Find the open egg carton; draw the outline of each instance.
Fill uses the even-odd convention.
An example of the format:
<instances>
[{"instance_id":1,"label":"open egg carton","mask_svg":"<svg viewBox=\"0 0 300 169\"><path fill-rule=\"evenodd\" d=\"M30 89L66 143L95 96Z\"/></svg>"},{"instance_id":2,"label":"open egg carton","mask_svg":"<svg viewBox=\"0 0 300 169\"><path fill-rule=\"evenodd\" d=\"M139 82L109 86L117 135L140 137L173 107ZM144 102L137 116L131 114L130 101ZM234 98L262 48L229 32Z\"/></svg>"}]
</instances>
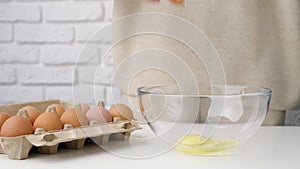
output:
<instances>
[{"instance_id":1,"label":"open egg carton","mask_svg":"<svg viewBox=\"0 0 300 169\"><path fill-rule=\"evenodd\" d=\"M114 118L113 122L101 124L99 124L95 121L91 121L89 125L73 128L72 125L65 124L63 129L59 130L46 132L40 128L36 129L34 134L26 135L15 137L0 137L0 154L7 154L10 159L24 159L28 158L30 150L33 148L36 148L38 153L45 154L53 154L57 153L59 145L62 147L70 149L82 149L85 144L87 139L90 139L89 142L93 142L100 145L107 144L111 140L128 140L130 136L131 132L142 128L133 120L121 120L118 118ZM72 104L58 100L53 100L51 101L47 101L26 103L9 105L0 106L0 112L18 112L18 110L25 106L32 106L36 108L42 112L50 105L55 104L60 104L66 109L75 107Z\"/></svg>"}]
</instances>

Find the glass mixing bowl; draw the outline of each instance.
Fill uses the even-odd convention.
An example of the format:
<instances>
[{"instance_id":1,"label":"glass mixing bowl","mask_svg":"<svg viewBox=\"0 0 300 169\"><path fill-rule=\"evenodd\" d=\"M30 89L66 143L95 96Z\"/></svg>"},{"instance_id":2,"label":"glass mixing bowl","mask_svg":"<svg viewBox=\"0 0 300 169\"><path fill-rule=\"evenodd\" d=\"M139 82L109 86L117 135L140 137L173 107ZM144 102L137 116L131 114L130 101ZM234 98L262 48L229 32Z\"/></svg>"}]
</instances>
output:
<instances>
[{"instance_id":1,"label":"glass mixing bowl","mask_svg":"<svg viewBox=\"0 0 300 169\"><path fill-rule=\"evenodd\" d=\"M247 86L239 86L225 85L227 86L201 85L196 84L194 85L176 85L154 86L142 87L138 89L139 103L140 109L146 121L157 137L169 144L176 146L176 150L194 155L214 155L225 154L230 152L241 143L246 141L250 137L259 129L263 122L268 111L272 91L266 88Z\"/></svg>"}]
</instances>

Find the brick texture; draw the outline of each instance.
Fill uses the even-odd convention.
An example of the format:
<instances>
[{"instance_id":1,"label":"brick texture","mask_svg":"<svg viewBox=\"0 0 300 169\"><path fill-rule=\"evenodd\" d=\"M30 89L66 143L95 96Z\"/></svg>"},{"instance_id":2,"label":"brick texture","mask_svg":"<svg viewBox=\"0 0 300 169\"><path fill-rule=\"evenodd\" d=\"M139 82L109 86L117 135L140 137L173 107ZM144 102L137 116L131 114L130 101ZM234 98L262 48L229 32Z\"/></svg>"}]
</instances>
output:
<instances>
[{"instance_id":1,"label":"brick texture","mask_svg":"<svg viewBox=\"0 0 300 169\"><path fill-rule=\"evenodd\" d=\"M98 30L109 24L112 18L112 10L113 0L0 0L0 104L54 99L82 102L93 104L100 100L107 101L107 88L111 82L113 58L110 52L105 58L103 55L110 46L110 31L102 32L101 36L105 35L104 39L98 36L92 37ZM96 75L96 84L94 85L93 76L98 65L101 65L101 69ZM90 43L85 44L91 38Z\"/></svg>"},{"instance_id":2,"label":"brick texture","mask_svg":"<svg viewBox=\"0 0 300 169\"><path fill-rule=\"evenodd\" d=\"M12 63L10 64L16 63L29 64L36 63L39 61L40 49L38 46L32 45L17 45L13 43L5 43L7 44L0 43L0 63Z\"/></svg>"},{"instance_id":3,"label":"brick texture","mask_svg":"<svg viewBox=\"0 0 300 169\"><path fill-rule=\"evenodd\" d=\"M18 78L20 83L23 84L32 84L30 85L39 84L68 84L72 85L71 84L76 81L76 76L74 76L74 68L70 67L54 67L38 66L32 67L34 66L21 66L23 67L18 67L17 72Z\"/></svg>"},{"instance_id":4,"label":"brick texture","mask_svg":"<svg viewBox=\"0 0 300 169\"><path fill-rule=\"evenodd\" d=\"M95 21L99 21L103 20L103 6L101 2L102 1L87 2L89 1L85 2L77 2L75 3L71 2L67 2L51 3L45 6L44 17L47 22L78 22Z\"/></svg>"},{"instance_id":5,"label":"brick texture","mask_svg":"<svg viewBox=\"0 0 300 169\"><path fill-rule=\"evenodd\" d=\"M105 16L104 14L105 18L105 21L111 21L112 20L113 8L113 1L104 1L103 4L104 2L105 10Z\"/></svg>"},{"instance_id":6,"label":"brick texture","mask_svg":"<svg viewBox=\"0 0 300 169\"><path fill-rule=\"evenodd\" d=\"M69 86L57 87L47 87L46 92L46 99L55 99L59 98L63 100L79 103L84 102L92 105L99 101L101 101L105 99L105 87L104 87L100 85L84 84L80 84L80 85Z\"/></svg>"},{"instance_id":7,"label":"brick texture","mask_svg":"<svg viewBox=\"0 0 300 169\"><path fill-rule=\"evenodd\" d=\"M11 67L7 67L1 66L0 69L0 83L3 84L12 84L16 82L16 73L15 68Z\"/></svg>"},{"instance_id":8,"label":"brick texture","mask_svg":"<svg viewBox=\"0 0 300 169\"><path fill-rule=\"evenodd\" d=\"M12 32L13 32L12 29L12 25L8 24L1 24L0 22L0 42L7 42L11 41L13 36L11 35L13 35Z\"/></svg>"},{"instance_id":9,"label":"brick texture","mask_svg":"<svg viewBox=\"0 0 300 169\"><path fill-rule=\"evenodd\" d=\"M39 86L17 86L13 87L9 86L0 86L0 90L1 102L3 104L16 103L20 102L39 101L44 99L43 88Z\"/></svg>"},{"instance_id":10,"label":"brick texture","mask_svg":"<svg viewBox=\"0 0 300 169\"><path fill-rule=\"evenodd\" d=\"M112 66L113 64L113 58L111 49L111 45L101 45L101 63L105 65Z\"/></svg>"},{"instance_id":11,"label":"brick texture","mask_svg":"<svg viewBox=\"0 0 300 169\"><path fill-rule=\"evenodd\" d=\"M47 45L43 46L41 51L42 61L44 64L51 65L76 64L74 63L83 64L97 64L100 56L101 54L101 49L98 45L94 44L82 45L81 43L80 45L76 44L77 45Z\"/></svg>"},{"instance_id":12,"label":"brick texture","mask_svg":"<svg viewBox=\"0 0 300 169\"><path fill-rule=\"evenodd\" d=\"M2 3L0 6L0 21L9 22L14 22L18 21L25 22L39 22L41 19L41 10L39 6L38 5L28 4L18 4L6 3Z\"/></svg>"},{"instance_id":13,"label":"brick texture","mask_svg":"<svg viewBox=\"0 0 300 169\"><path fill-rule=\"evenodd\" d=\"M68 43L72 42L74 33L72 28L71 26L53 25L45 25L25 24L19 24L21 25L16 25L15 30L15 38L17 42L26 43Z\"/></svg>"},{"instance_id":14,"label":"brick texture","mask_svg":"<svg viewBox=\"0 0 300 169\"><path fill-rule=\"evenodd\" d=\"M87 24L80 24L75 26L76 33L75 36L75 40L79 42L86 42L86 41L99 43L103 42L104 43L110 40L103 38L102 39L102 35L108 33L105 31L104 33L103 30L108 24L109 23L89 23Z\"/></svg>"},{"instance_id":15,"label":"brick texture","mask_svg":"<svg viewBox=\"0 0 300 169\"><path fill-rule=\"evenodd\" d=\"M73 98L72 93L72 86L66 86L62 87L47 87L46 90L46 98L47 100L56 99L58 98L65 101L71 102L73 101L72 96Z\"/></svg>"},{"instance_id":16,"label":"brick texture","mask_svg":"<svg viewBox=\"0 0 300 169\"><path fill-rule=\"evenodd\" d=\"M113 67L111 66L107 66L103 64L102 65L94 66L78 66L77 68L78 74L78 78L79 82L83 83L96 84L103 84L110 85L112 82L113 71Z\"/></svg>"}]
</instances>

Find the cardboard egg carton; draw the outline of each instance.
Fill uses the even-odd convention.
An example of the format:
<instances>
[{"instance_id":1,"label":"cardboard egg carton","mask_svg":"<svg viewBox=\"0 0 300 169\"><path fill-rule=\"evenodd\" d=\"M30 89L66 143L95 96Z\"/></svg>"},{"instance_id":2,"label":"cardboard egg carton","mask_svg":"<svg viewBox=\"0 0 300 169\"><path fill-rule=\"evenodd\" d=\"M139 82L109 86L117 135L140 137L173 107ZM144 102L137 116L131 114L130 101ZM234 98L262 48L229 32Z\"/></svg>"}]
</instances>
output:
<instances>
[{"instance_id":1,"label":"cardboard egg carton","mask_svg":"<svg viewBox=\"0 0 300 169\"><path fill-rule=\"evenodd\" d=\"M44 130L40 128L36 129L34 134L26 135L15 137L0 137L0 154L7 154L10 159L24 159L28 158L29 152L34 146L36 148L38 153L47 154L53 154L57 153L58 147L59 145L63 145L64 148L73 149L79 149L83 148L87 139L97 144L104 144L108 143L110 139L119 140L128 140L130 136L131 132L142 128L133 120L122 120L122 121L115 117L114 122L103 124L99 124L95 121L91 121L89 125L75 128L68 124L65 124L63 129L61 130L45 132ZM74 108L73 104L56 100L51 101L35 102L0 106L0 112L6 112L12 115L16 114L18 110L25 106L32 106L36 108L41 112L44 112L49 105L56 104L61 104L65 109Z\"/></svg>"}]
</instances>

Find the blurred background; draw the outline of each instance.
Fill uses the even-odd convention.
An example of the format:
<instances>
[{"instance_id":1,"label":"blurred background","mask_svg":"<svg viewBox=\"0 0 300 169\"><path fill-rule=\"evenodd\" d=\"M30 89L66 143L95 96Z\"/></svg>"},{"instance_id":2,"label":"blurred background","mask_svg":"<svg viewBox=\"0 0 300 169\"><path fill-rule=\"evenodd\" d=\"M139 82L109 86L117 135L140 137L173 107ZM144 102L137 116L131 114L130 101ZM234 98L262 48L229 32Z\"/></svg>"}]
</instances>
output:
<instances>
[{"instance_id":1,"label":"blurred background","mask_svg":"<svg viewBox=\"0 0 300 169\"><path fill-rule=\"evenodd\" d=\"M96 67L105 49L110 45L110 41L100 40L92 40L87 53L76 62L79 55L87 40L97 31L112 21L113 0L1 0L0 5L0 104L6 104L19 102L36 101L54 99L58 99L66 101L73 101L72 85L80 84L80 89L82 94L80 100L90 104L94 104L94 95L90 92L83 92L94 88L94 82L85 77L93 76L96 72L89 72L89 67ZM96 84L97 94L96 99L105 101L107 105L112 105L112 100L111 95L118 95L117 90L111 90L110 85L112 80L113 68L113 59L110 53L105 59L101 71L97 74L102 77ZM288 111L286 118L286 125L300 125L300 113L297 111ZM75 63L79 64L80 70L74 74ZM117 93L110 93L114 91Z\"/></svg>"}]
</instances>

